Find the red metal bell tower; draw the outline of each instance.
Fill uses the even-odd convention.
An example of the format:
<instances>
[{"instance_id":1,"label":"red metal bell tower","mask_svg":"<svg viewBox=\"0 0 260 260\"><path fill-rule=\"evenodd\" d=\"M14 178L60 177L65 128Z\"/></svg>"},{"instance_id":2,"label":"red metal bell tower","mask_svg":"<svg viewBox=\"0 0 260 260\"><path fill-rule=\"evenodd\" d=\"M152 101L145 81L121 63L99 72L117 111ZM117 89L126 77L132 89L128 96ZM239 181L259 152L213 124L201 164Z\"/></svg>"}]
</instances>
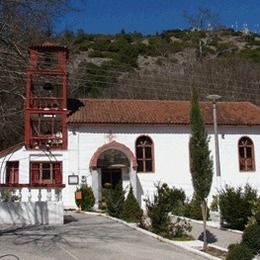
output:
<instances>
[{"instance_id":1,"label":"red metal bell tower","mask_svg":"<svg viewBox=\"0 0 260 260\"><path fill-rule=\"evenodd\" d=\"M64 47L57 46L49 43L46 43L40 46L34 46L29 49L29 65L27 70L26 87L26 99L25 122L25 145L27 149L43 150L62 149L67 149L67 127L66 123L67 111L67 95L68 75L67 71L68 49Z\"/></svg>"}]
</instances>

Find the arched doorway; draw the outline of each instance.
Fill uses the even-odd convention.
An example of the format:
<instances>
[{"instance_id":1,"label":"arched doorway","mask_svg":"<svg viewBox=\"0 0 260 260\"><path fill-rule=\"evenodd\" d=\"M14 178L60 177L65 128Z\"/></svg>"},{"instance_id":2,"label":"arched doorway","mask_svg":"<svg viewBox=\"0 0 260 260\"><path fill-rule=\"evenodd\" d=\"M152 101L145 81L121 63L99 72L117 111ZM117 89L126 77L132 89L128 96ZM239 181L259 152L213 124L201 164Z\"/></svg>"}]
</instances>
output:
<instances>
[{"instance_id":1,"label":"arched doorway","mask_svg":"<svg viewBox=\"0 0 260 260\"><path fill-rule=\"evenodd\" d=\"M119 182L123 182L123 173L124 175L124 179L127 179L129 172L130 163L129 160L126 155L122 152L118 150L112 148L103 152L99 157L97 161L97 168L100 169L101 178L101 182L102 188L104 188L108 186L112 186L110 187L114 189Z\"/></svg>"},{"instance_id":2,"label":"arched doorway","mask_svg":"<svg viewBox=\"0 0 260 260\"><path fill-rule=\"evenodd\" d=\"M102 197L102 188L107 184L111 185L113 189L119 182L122 182L124 188L132 186L135 196L137 193L137 179L136 174L137 164L135 156L129 148L123 144L114 141L100 147L93 155L90 162L90 169L92 176L92 188L95 196L96 202L95 206L97 209Z\"/></svg>"}]
</instances>

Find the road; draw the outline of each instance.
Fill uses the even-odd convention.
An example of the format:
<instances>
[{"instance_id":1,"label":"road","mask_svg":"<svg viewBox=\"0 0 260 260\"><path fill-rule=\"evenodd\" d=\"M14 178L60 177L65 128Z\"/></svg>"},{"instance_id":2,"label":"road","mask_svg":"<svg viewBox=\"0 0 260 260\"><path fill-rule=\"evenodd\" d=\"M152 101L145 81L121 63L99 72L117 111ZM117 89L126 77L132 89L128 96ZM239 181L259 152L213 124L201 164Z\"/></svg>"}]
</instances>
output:
<instances>
[{"instance_id":1,"label":"road","mask_svg":"<svg viewBox=\"0 0 260 260\"><path fill-rule=\"evenodd\" d=\"M0 235L0 256L6 254L14 254L22 260L53 260L51 259L65 260L69 259L76 260L90 259L91 260L121 260L126 260L130 259L143 260L153 259L160 260L168 260L172 259L181 260L200 260L205 258L193 254L174 246L160 241L130 228L124 225L102 216L87 215L83 213L72 213L66 217L66 224L59 226L45 226L23 227L2 227ZM15 260L16 258L10 256L1 259L6 260Z\"/></svg>"}]
</instances>

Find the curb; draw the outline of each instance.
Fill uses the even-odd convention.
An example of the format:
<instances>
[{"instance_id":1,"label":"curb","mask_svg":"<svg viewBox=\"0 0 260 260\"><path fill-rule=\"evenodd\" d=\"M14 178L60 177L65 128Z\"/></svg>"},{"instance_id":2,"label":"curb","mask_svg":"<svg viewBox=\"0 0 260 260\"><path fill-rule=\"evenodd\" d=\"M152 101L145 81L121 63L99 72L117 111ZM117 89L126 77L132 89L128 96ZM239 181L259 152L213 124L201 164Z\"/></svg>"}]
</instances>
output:
<instances>
[{"instance_id":1,"label":"curb","mask_svg":"<svg viewBox=\"0 0 260 260\"><path fill-rule=\"evenodd\" d=\"M225 228L217 226L209 225L211 224L207 222L207 226L211 228L217 229L218 230L225 231L233 233L240 234L242 235L243 233L243 231L233 229ZM193 219L186 217L174 215L170 215L173 217L177 217L182 218L186 220L188 220L197 224L199 224L203 225L203 222L202 221Z\"/></svg>"},{"instance_id":2,"label":"curb","mask_svg":"<svg viewBox=\"0 0 260 260\"><path fill-rule=\"evenodd\" d=\"M144 234L157 239L161 241L166 243L171 244L177 247L188 251L197 255L202 256L208 259L213 260L221 260L221 258L216 257L190 247L185 246L175 242L175 241L164 238L160 236L149 231L143 229L136 226L136 224L131 224L123 220L112 217L104 213L89 212L85 211L84 214L86 214L98 216L102 216L110 219L115 221L116 222L123 224L128 227L140 232ZM226 250L226 249L220 247L216 247L217 249Z\"/></svg>"}]
</instances>

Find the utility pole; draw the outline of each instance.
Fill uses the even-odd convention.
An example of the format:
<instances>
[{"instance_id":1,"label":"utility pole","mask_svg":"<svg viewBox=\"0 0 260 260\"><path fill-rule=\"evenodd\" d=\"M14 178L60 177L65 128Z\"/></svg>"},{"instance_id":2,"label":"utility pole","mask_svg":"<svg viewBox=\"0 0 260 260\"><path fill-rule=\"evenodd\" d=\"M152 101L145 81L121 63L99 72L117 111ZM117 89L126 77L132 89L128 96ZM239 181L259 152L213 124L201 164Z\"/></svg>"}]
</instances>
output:
<instances>
[{"instance_id":1,"label":"utility pole","mask_svg":"<svg viewBox=\"0 0 260 260\"><path fill-rule=\"evenodd\" d=\"M215 160L216 174L217 188L220 190L222 188L221 183L221 175L220 162L219 147L218 134L217 115L216 105L216 101L222 97L218 95L210 95L206 98L212 101L213 115L214 134L215 148ZM220 228L222 225L222 218L219 205L218 206L219 216L219 220ZM219 201L218 202L219 204Z\"/></svg>"}]
</instances>

